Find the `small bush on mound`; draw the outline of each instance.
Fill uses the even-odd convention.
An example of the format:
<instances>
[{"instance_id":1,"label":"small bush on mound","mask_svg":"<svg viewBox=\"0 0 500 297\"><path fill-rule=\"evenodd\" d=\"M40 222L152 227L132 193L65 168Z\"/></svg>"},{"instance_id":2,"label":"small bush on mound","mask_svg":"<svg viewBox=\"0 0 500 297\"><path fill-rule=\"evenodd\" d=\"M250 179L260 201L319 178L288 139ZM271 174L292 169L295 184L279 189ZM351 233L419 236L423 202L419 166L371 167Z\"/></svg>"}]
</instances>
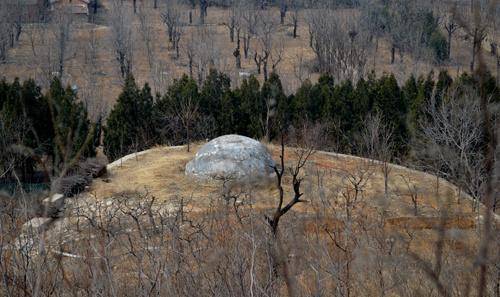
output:
<instances>
[{"instance_id":1,"label":"small bush on mound","mask_svg":"<svg viewBox=\"0 0 500 297\"><path fill-rule=\"evenodd\" d=\"M93 178L97 178L102 176L106 174L107 170L105 162L96 158L89 158L84 162L79 165L79 171L83 174L87 176L91 176Z\"/></svg>"},{"instance_id":2,"label":"small bush on mound","mask_svg":"<svg viewBox=\"0 0 500 297\"><path fill-rule=\"evenodd\" d=\"M92 179L103 176L106 172L106 166L105 162L96 158L90 158L80 163L75 169L70 171L67 175L56 180L53 185L53 189L56 193L60 193L67 197L72 197L84 191L86 187L92 183Z\"/></svg>"},{"instance_id":3,"label":"small bush on mound","mask_svg":"<svg viewBox=\"0 0 500 297\"><path fill-rule=\"evenodd\" d=\"M57 179L54 183L53 188L55 192L60 193L67 197L72 197L84 191L86 186L90 185L92 178L91 176L82 174L81 173L77 173L72 175L67 176Z\"/></svg>"}]
</instances>

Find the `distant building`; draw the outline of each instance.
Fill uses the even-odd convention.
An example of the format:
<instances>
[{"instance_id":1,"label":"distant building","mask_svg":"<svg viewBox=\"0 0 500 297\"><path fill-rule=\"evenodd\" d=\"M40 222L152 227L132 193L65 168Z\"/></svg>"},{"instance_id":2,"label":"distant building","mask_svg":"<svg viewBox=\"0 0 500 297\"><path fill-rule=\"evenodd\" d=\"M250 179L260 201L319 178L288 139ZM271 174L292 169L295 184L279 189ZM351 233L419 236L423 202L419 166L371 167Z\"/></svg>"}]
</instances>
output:
<instances>
[{"instance_id":1,"label":"distant building","mask_svg":"<svg viewBox=\"0 0 500 297\"><path fill-rule=\"evenodd\" d=\"M57 10L66 9L67 11L72 13L76 15L81 15L88 16L89 12L89 8L90 0L49 0L51 6L51 10Z\"/></svg>"},{"instance_id":2,"label":"distant building","mask_svg":"<svg viewBox=\"0 0 500 297\"><path fill-rule=\"evenodd\" d=\"M16 11L20 11L24 21L28 22L39 21L43 21L48 14L62 10L69 12L75 15L88 17L89 13L89 8L90 0L0 0L1 1L6 1L8 5L13 7Z\"/></svg>"}]
</instances>

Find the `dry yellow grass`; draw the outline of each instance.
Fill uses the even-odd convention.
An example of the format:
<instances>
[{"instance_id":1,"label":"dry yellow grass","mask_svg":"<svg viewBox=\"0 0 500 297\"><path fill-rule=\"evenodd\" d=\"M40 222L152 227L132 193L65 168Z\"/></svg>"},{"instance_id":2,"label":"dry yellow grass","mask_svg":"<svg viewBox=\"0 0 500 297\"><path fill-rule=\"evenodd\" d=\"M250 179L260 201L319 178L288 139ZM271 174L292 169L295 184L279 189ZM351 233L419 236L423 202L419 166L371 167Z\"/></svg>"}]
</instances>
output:
<instances>
[{"instance_id":1,"label":"dry yellow grass","mask_svg":"<svg viewBox=\"0 0 500 297\"><path fill-rule=\"evenodd\" d=\"M382 166L374 161L350 156L332 154L323 152L316 152L310 160L304 172L303 190L305 199L311 202L297 205L294 209L306 215L317 212L319 191L328 200L340 207L345 201L340 193L352 190L349 179L358 179L363 176L367 181L360 194L358 203L365 209L367 214L378 214L382 210L390 217L395 218L391 224L397 226L408 226L414 224L416 229L427 229L439 226L441 211L445 209L450 215L461 219L453 220L444 224L449 228L469 229L474 227L474 213L471 207L471 200L466 197L458 198L458 190L451 184L443 180L439 180L439 192L436 191L437 179L431 175L394 165L389 166L389 195L387 200L384 195L384 178ZM153 196L161 203L181 198L185 198L194 210L204 211L212 199L220 199L223 182L194 180L184 175L185 164L194 157L194 155L201 144L195 144L190 154L183 148L158 147L123 162L117 161L117 165L110 169L107 177L95 181L88 192L97 200L118 196L122 193L136 192ZM276 205L278 194L275 184L251 189L250 193L255 208L267 210ZM414 218L411 193L403 176L413 185L418 194L418 217ZM290 176L284 176L285 197L289 199L293 196ZM286 153L288 165L294 162L294 149L287 148ZM273 145L268 145L276 161L279 157L279 148Z\"/></svg>"},{"instance_id":2,"label":"dry yellow grass","mask_svg":"<svg viewBox=\"0 0 500 297\"><path fill-rule=\"evenodd\" d=\"M316 288L315 267L339 267L349 263L338 275L343 278L324 277L325 290L334 289L348 272L346 279L353 281L353 296L374 296L378 292L380 279L393 279L391 275L401 280L405 296L414 296L413 292L434 292L434 285L419 265L433 265L443 248L443 281L459 282L456 287L475 282L468 277L476 274L476 255L481 240L477 222L481 222L472 211L466 197L458 204L456 187L442 180L436 190L436 177L394 165L389 166L389 197L384 199L384 182L381 164L365 159L316 151L304 170L302 189L307 203L300 203L282 218L277 241L282 243L281 254L288 267L290 275L302 292L311 292ZM119 296L135 295L135 288L139 288L144 275L159 266L182 265L178 273L195 274L213 269L230 273L237 260L263 262L264 270L257 269L255 273L265 273L267 269L265 255L273 250L269 245L265 214L270 215L272 207L276 207L277 191L273 185L250 189L250 196L239 197L246 204L235 213L232 204L225 204L221 197L221 183L212 181L196 181L185 176L184 167L203 143L194 144L192 152L186 152L184 147L157 147L109 164L108 176L95 180L87 193L70 201L70 207L80 205L86 209L55 221L44 237L43 246L60 261L56 268L48 268L47 277L61 269L67 277L61 285L66 289L88 287L95 269L107 269L100 262L102 258L108 257ZM349 190L348 178L357 178L367 176L368 181L359 200L354 207L351 218L347 218L342 194ZM400 175L405 175L419 190L419 215L413 215L408 190ZM172 281L175 285L185 285L205 289L198 284L175 276ZM294 148L286 148L287 164L294 163ZM284 180L286 200L291 197L290 180L289 176ZM279 147L269 144L268 148L276 161L279 156ZM401 296L400 291L391 289L381 296ZM169 207L185 197L185 208ZM210 281L219 282L219 275L210 273L206 276ZM284 282L277 288L282 296L286 295ZM161 277L170 282L171 275L164 273ZM149 195L136 195L129 192L141 193ZM151 196L156 198L150 206Z\"/></svg>"}]
</instances>

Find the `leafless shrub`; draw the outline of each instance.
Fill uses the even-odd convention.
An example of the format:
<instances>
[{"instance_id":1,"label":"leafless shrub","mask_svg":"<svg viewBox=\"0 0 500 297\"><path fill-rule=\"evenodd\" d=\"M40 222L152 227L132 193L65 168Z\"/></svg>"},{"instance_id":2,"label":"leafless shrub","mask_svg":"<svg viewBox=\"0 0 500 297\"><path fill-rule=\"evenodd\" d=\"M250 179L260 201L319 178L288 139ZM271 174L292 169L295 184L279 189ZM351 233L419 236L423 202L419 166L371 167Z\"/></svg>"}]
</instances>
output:
<instances>
[{"instance_id":1,"label":"leafless shrub","mask_svg":"<svg viewBox=\"0 0 500 297\"><path fill-rule=\"evenodd\" d=\"M112 35L112 40L114 49L115 57L119 65L121 77L124 79L132 72L133 58L132 20L132 16L122 1L116 0L111 1L110 16L110 24Z\"/></svg>"},{"instance_id":2,"label":"leafless shrub","mask_svg":"<svg viewBox=\"0 0 500 297\"><path fill-rule=\"evenodd\" d=\"M367 60L368 40L364 32L360 30L352 16L346 16L339 17L333 10L325 9L311 11L307 19L308 19L311 36L311 41L312 48L316 56L320 72L330 73L338 80L350 79L355 81L364 75L365 67Z\"/></svg>"},{"instance_id":3,"label":"leafless shrub","mask_svg":"<svg viewBox=\"0 0 500 297\"><path fill-rule=\"evenodd\" d=\"M481 188L484 181L483 157L480 147L480 143L483 135L478 96L475 90L467 89L463 91L456 89L451 91L450 98L441 102L436 102L435 99L428 102L425 111L429 116L429 120L422 122L422 130L424 142L419 154L422 159L430 158L441 176L457 182L461 191L469 193L478 202L482 194Z\"/></svg>"}]
</instances>

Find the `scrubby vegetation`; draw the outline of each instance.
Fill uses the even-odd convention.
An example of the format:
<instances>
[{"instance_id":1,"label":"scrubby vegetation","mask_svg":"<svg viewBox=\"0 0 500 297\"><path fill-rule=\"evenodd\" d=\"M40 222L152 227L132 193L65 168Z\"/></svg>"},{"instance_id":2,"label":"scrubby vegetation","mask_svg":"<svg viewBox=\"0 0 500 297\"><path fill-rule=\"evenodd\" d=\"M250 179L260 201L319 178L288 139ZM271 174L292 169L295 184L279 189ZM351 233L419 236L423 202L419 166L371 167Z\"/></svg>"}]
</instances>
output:
<instances>
[{"instance_id":1,"label":"scrubby vegetation","mask_svg":"<svg viewBox=\"0 0 500 297\"><path fill-rule=\"evenodd\" d=\"M187 0L93 0L83 6L79 1L0 1L0 244L0 295L12 296L345 296L500 296L499 234L500 169L498 140L500 113L500 57L498 47L498 0L457 1L361 0L323 1L285 0ZM225 134L239 134L258 139L268 147L275 160L275 185L240 184L222 177L208 181L188 180L183 169L202 142Z\"/></svg>"}]
</instances>

